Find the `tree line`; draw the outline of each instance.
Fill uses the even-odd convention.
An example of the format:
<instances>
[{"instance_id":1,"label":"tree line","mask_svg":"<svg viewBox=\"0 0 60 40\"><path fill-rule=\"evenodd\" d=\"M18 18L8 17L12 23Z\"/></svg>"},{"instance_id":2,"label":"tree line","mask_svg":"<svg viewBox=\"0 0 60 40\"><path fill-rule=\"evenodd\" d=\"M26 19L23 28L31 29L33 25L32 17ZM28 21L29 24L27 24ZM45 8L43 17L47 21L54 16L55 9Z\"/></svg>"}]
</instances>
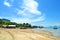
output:
<instances>
[{"instance_id":1,"label":"tree line","mask_svg":"<svg viewBox=\"0 0 60 40\"><path fill-rule=\"evenodd\" d=\"M15 22L11 22L10 20L6 19L0 19L0 27L2 27L4 25L16 25L16 28L35 28L40 27L38 28L43 28L43 26L34 26L36 25L32 26L31 24L27 23L21 23L19 24Z\"/></svg>"}]
</instances>

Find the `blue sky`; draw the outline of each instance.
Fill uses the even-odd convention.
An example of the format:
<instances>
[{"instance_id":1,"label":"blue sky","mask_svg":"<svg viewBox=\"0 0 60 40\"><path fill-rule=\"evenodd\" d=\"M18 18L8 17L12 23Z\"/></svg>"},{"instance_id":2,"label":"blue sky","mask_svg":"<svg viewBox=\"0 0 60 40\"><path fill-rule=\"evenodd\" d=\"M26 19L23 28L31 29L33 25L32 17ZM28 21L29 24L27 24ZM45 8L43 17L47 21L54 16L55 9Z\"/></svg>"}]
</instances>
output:
<instances>
[{"instance_id":1,"label":"blue sky","mask_svg":"<svg viewBox=\"0 0 60 40\"><path fill-rule=\"evenodd\" d=\"M41 25L45 26L54 25L60 25L60 0L0 0L0 18L5 18L10 20L14 22L21 23L31 23L33 25Z\"/></svg>"}]
</instances>

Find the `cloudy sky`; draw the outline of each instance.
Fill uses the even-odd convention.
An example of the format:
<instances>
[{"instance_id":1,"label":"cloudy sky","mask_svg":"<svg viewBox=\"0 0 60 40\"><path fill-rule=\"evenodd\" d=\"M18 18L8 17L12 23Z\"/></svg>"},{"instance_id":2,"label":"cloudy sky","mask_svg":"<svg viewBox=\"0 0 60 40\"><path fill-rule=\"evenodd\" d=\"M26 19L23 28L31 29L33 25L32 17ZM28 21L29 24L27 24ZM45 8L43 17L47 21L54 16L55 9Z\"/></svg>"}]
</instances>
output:
<instances>
[{"instance_id":1,"label":"cloudy sky","mask_svg":"<svg viewBox=\"0 0 60 40\"><path fill-rule=\"evenodd\" d=\"M46 26L51 25L60 25L60 0L0 0L0 18L5 18L11 20L12 22L21 23L29 23L33 25L42 25Z\"/></svg>"}]
</instances>

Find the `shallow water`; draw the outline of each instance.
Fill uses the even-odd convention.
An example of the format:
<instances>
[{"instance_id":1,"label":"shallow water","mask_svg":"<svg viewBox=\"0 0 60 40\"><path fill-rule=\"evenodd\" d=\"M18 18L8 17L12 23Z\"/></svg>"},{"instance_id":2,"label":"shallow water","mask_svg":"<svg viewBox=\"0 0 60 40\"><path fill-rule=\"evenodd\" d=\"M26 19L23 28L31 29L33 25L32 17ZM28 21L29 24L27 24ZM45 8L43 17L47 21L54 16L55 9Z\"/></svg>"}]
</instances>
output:
<instances>
[{"instance_id":1,"label":"shallow water","mask_svg":"<svg viewBox=\"0 0 60 40\"><path fill-rule=\"evenodd\" d=\"M47 30L53 33L54 36L56 36L60 37L60 28L56 29L45 27L47 28L37 28L33 30L40 32L38 31L43 30Z\"/></svg>"}]
</instances>

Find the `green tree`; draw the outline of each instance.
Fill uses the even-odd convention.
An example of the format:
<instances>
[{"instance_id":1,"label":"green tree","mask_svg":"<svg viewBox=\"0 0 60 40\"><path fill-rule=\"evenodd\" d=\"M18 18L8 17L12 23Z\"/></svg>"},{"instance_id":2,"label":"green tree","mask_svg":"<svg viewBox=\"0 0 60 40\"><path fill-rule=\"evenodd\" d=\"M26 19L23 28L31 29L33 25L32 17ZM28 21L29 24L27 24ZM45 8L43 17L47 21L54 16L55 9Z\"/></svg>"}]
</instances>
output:
<instances>
[{"instance_id":1,"label":"green tree","mask_svg":"<svg viewBox=\"0 0 60 40\"><path fill-rule=\"evenodd\" d=\"M3 25L7 25L10 21L11 20L5 19L0 19L0 24L1 28Z\"/></svg>"}]
</instances>

